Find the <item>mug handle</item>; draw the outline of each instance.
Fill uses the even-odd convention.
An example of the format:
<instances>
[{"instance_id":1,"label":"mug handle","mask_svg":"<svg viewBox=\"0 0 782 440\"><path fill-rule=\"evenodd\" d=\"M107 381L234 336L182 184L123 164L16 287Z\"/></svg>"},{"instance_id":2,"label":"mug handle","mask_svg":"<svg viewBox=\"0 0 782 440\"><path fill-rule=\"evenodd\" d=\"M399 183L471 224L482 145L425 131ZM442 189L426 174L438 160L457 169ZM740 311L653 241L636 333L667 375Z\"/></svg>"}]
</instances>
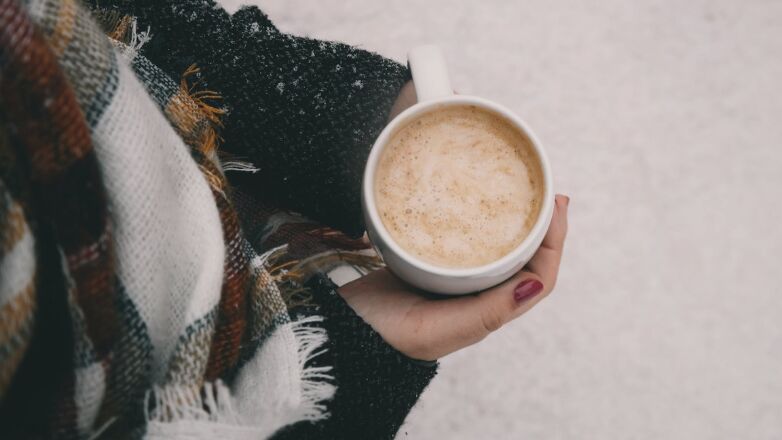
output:
<instances>
[{"instance_id":1,"label":"mug handle","mask_svg":"<svg viewBox=\"0 0 782 440\"><path fill-rule=\"evenodd\" d=\"M451 86L444 55L439 46L430 44L416 47L408 52L408 63L412 76L418 102L428 101L453 95L453 90Z\"/></svg>"}]
</instances>

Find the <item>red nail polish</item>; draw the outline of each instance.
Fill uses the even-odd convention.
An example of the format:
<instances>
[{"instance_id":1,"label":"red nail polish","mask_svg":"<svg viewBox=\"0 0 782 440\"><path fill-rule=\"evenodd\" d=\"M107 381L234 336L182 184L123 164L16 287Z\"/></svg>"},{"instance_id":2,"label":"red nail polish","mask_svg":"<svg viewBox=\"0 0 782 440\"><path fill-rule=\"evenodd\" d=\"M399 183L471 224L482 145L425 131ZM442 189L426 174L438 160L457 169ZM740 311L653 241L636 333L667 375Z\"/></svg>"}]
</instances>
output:
<instances>
[{"instance_id":1,"label":"red nail polish","mask_svg":"<svg viewBox=\"0 0 782 440\"><path fill-rule=\"evenodd\" d=\"M540 281L533 279L527 279L519 284L514 291L514 298L517 303L523 302L525 300L539 293L543 290L543 285Z\"/></svg>"}]
</instances>

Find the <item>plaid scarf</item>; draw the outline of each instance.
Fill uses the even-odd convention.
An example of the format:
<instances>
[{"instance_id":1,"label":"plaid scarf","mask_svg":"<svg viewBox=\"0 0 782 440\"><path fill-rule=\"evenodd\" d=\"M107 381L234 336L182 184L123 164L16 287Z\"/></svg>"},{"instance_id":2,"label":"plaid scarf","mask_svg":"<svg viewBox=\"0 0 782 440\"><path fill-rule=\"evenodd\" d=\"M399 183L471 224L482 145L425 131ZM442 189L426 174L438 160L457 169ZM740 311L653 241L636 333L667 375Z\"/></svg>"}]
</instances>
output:
<instances>
[{"instance_id":1,"label":"plaid scarf","mask_svg":"<svg viewBox=\"0 0 782 440\"><path fill-rule=\"evenodd\" d=\"M335 392L327 368L307 365L327 337L315 315L292 321L287 306L302 300L303 286L309 276L346 262L365 268L377 267L379 261L358 251L366 245L291 214L277 211L227 186L224 170L249 168L239 163L222 163L217 155L221 109L217 93L198 89L198 68L188 69L178 84L136 51L150 36L137 30L132 16L96 15L104 28L74 0L0 0L0 396L5 414L43 413L47 417L36 428L19 423L18 434L37 430L63 438L118 437L139 438L266 438L286 424L326 417L323 401ZM237 206L250 218L243 233Z\"/></svg>"}]
</instances>

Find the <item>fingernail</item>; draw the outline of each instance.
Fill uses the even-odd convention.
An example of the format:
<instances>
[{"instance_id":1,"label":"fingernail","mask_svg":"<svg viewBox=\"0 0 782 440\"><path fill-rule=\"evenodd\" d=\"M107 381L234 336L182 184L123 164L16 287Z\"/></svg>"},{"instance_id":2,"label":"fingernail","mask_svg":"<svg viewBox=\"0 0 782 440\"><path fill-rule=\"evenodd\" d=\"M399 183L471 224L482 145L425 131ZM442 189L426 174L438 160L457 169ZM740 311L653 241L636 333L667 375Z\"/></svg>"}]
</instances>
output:
<instances>
[{"instance_id":1,"label":"fingernail","mask_svg":"<svg viewBox=\"0 0 782 440\"><path fill-rule=\"evenodd\" d=\"M543 284L539 281L535 279L527 279L519 284L514 291L514 298L517 303L523 302L525 300L539 293L543 290Z\"/></svg>"},{"instance_id":2,"label":"fingernail","mask_svg":"<svg viewBox=\"0 0 782 440\"><path fill-rule=\"evenodd\" d=\"M565 195L564 197L565 199L565 205L568 206L570 201L570 197Z\"/></svg>"}]
</instances>

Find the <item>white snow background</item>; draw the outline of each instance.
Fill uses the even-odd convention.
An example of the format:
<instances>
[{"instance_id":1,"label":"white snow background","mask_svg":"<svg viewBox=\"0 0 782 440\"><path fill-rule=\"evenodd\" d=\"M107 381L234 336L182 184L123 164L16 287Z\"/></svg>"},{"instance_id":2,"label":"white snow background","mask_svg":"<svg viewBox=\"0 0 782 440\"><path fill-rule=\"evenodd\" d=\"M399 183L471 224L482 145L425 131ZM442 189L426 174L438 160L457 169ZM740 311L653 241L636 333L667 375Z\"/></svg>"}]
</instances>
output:
<instances>
[{"instance_id":1,"label":"white snow background","mask_svg":"<svg viewBox=\"0 0 782 440\"><path fill-rule=\"evenodd\" d=\"M400 431L398 439L782 439L782 97L782 2L717 0L489 1L259 0L258 4L283 31L357 45L403 62L408 48L427 41L441 44L449 61L454 86L460 93L480 95L506 104L527 120L542 139L553 161L557 190L572 196L567 251L556 292L535 309L478 345L442 359L441 370ZM221 0L230 11L247 2Z\"/></svg>"}]
</instances>

